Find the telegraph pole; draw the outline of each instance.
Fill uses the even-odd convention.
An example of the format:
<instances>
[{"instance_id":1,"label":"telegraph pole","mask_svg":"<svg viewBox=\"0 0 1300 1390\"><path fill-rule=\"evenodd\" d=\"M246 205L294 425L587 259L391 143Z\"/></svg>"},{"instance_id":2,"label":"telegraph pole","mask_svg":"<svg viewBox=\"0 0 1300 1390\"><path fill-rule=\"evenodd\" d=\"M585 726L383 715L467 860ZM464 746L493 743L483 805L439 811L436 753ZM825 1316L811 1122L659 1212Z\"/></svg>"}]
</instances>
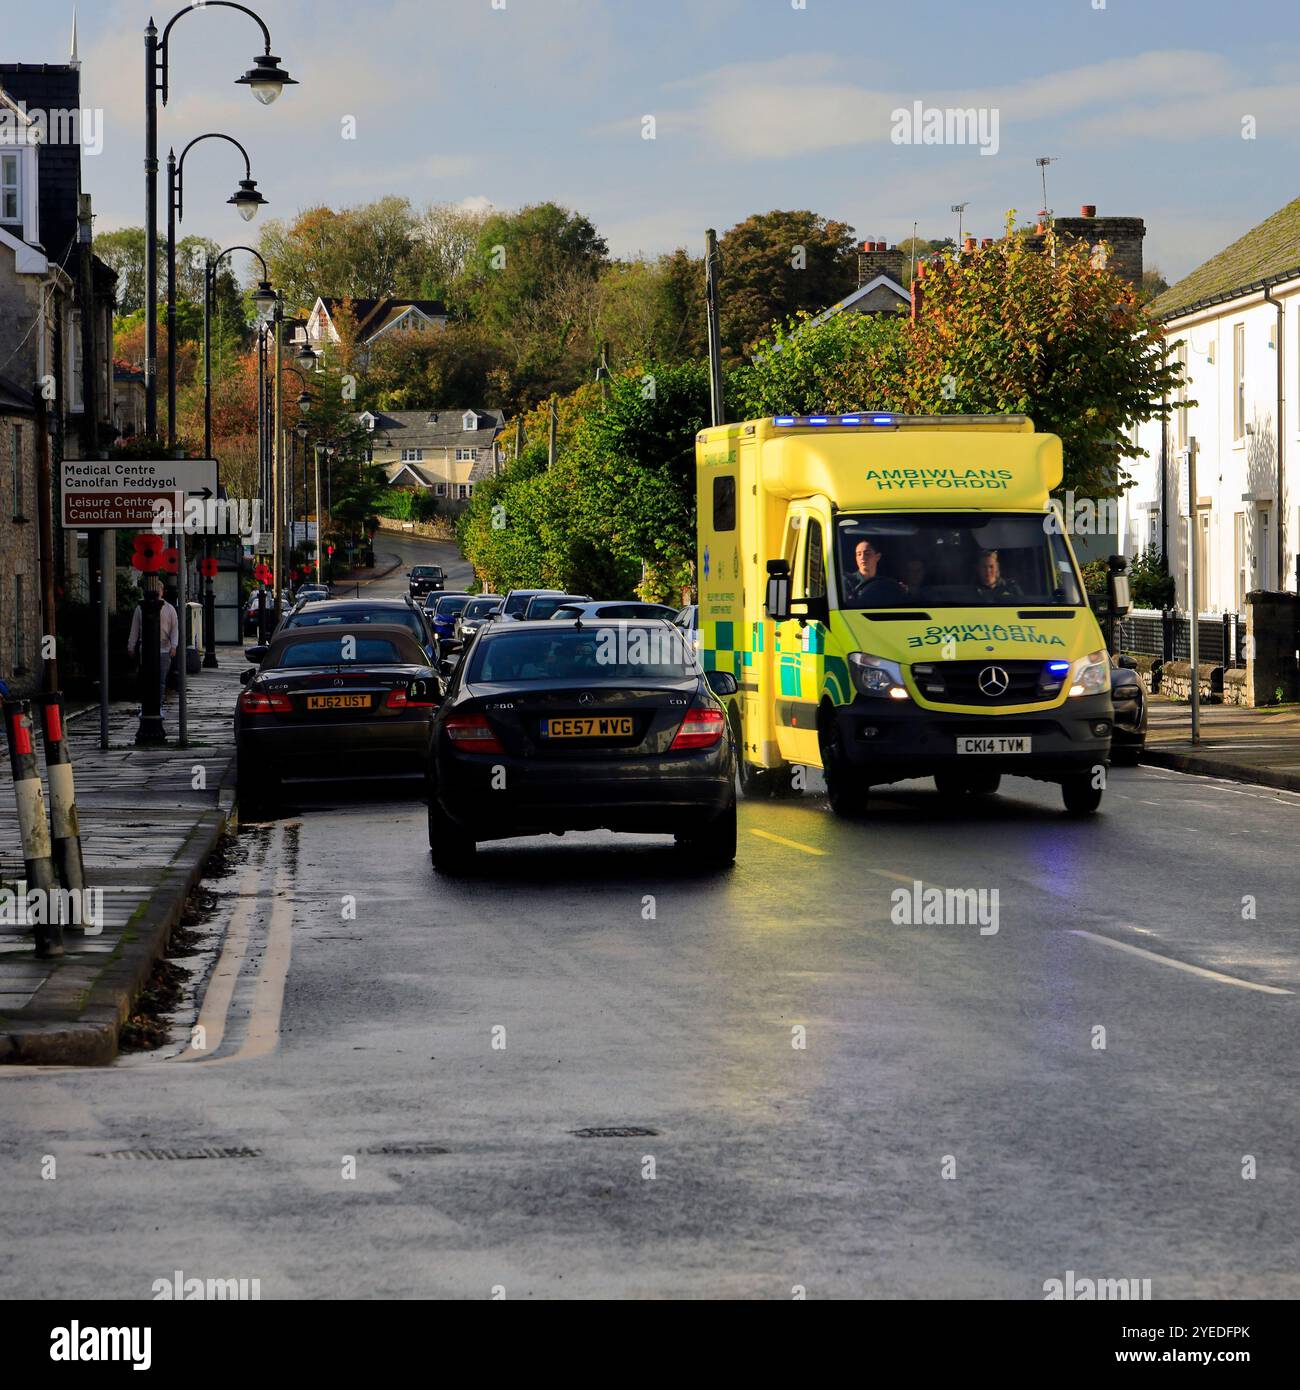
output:
<instances>
[{"instance_id":1,"label":"telegraph pole","mask_svg":"<svg viewBox=\"0 0 1300 1390\"><path fill-rule=\"evenodd\" d=\"M1196 474L1196 459L1198 448L1195 437L1189 437L1187 450L1188 505L1189 527L1188 577L1189 636L1191 672L1191 705L1192 745L1197 746L1200 740L1199 649L1198 575L1197 562L1198 517Z\"/></svg>"},{"instance_id":2,"label":"telegraph pole","mask_svg":"<svg viewBox=\"0 0 1300 1390\"><path fill-rule=\"evenodd\" d=\"M706 232L706 303L710 381L711 424L715 426L725 423L720 348L720 335L718 313L718 253L716 231L709 228Z\"/></svg>"}]
</instances>

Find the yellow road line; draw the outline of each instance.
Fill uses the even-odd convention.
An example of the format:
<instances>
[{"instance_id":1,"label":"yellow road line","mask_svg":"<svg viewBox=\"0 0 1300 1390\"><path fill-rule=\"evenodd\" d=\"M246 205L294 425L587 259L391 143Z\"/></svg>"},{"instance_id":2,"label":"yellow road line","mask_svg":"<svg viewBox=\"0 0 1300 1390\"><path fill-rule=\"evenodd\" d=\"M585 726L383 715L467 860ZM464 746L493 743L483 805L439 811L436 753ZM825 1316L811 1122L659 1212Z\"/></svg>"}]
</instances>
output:
<instances>
[{"instance_id":1,"label":"yellow road line","mask_svg":"<svg viewBox=\"0 0 1300 1390\"><path fill-rule=\"evenodd\" d=\"M1292 995L1293 991L1242 980L1222 973L1189 964L1154 952L1081 929L1071 929L1070 933L1131 954L1210 980L1273 995Z\"/></svg>"},{"instance_id":2,"label":"yellow road line","mask_svg":"<svg viewBox=\"0 0 1300 1390\"><path fill-rule=\"evenodd\" d=\"M814 856L825 856L828 852L761 829L751 828L750 833L787 847L795 849Z\"/></svg>"}]
</instances>

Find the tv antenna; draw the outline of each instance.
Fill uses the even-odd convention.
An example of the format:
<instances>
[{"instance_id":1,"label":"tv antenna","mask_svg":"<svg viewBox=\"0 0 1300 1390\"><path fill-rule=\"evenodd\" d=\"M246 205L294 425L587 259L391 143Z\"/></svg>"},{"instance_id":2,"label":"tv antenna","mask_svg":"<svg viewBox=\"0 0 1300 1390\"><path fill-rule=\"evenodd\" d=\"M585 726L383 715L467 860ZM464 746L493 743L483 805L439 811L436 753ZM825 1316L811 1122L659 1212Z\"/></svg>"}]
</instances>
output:
<instances>
[{"instance_id":1,"label":"tv antenna","mask_svg":"<svg viewBox=\"0 0 1300 1390\"><path fill-rule=\"evenodd\" d=\"M1040 171L1042 186L1042 208L1040 212L1040 217L1050 217L1052 213L1047 204L1046 181L1046 170L1051 163L1058 162L1058 157L1038 157L1034 160Z\"/></svg>"},{"instance_id":2,"label":"tv antenna","mask_svg":"<svg viewBox=\"0 0 1300 1390\"><path fill-rule=\"evenodd\" d=\"M956 245L959 252L962 246L962 220L964 212L969 204L965 202L959 204L951 205L951 211L957 214L958 221L957 226L957 234Z\"/></svg>"}]
</instances>

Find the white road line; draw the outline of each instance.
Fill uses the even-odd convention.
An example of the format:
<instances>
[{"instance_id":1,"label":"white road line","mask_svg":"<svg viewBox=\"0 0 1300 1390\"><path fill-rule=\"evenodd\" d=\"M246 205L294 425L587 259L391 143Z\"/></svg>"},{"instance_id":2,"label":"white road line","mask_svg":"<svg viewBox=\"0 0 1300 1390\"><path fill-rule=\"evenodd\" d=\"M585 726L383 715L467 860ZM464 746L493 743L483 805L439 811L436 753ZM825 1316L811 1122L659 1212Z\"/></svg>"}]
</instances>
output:
<instances>
[{"instance_id":1,"label":"white road line","mask_svg":"<svg viewBox=\"0 0 1300 1390\"><path fill-rule=\"evenodd\" d=\"M1225 974L1189 964L1154 952L1081 929L1070 929L1070 934L1086 938L1093 941L1206 979L1272 995L1292 995L1293 991L1242 980Z\"/></svg>"}]
</instances>

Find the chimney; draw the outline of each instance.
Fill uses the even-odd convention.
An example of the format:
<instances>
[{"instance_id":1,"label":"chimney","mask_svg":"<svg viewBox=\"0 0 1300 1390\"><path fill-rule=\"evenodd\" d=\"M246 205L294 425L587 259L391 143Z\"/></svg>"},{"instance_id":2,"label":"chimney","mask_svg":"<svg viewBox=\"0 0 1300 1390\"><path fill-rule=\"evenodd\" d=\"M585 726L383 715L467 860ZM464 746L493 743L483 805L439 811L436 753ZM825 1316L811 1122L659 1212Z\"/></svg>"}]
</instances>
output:
<instances>
[{"instance_id":1,"label":"chimney","mask_svg":"<svg viewBox=\"0 0 1300 1390\"><path fill-rule=\"evenodd\" d=\"M1105 241L1111 250L1107 265L1119 277L1135 288L1140 288L1143 271L1143 247L1146 225L1141 217L1097 217L1095 205L1082 205L1079 217L1058 218L1055 225L1056 232L1061 237L1084 242L1091 248Z\"/></svg>"},{"instance_id":2,"label":"chimney","mask_svg":"<svg viewBox=\"0 0 1300 1390\"><path fill-rule=\"evenodd\" d=\"M886 241L864 241L858 254L858 288L864 286L884 274L901 286L905 285L905 277L908 258L900 248L888 249Z\"/></svg>"}]
</instances>

